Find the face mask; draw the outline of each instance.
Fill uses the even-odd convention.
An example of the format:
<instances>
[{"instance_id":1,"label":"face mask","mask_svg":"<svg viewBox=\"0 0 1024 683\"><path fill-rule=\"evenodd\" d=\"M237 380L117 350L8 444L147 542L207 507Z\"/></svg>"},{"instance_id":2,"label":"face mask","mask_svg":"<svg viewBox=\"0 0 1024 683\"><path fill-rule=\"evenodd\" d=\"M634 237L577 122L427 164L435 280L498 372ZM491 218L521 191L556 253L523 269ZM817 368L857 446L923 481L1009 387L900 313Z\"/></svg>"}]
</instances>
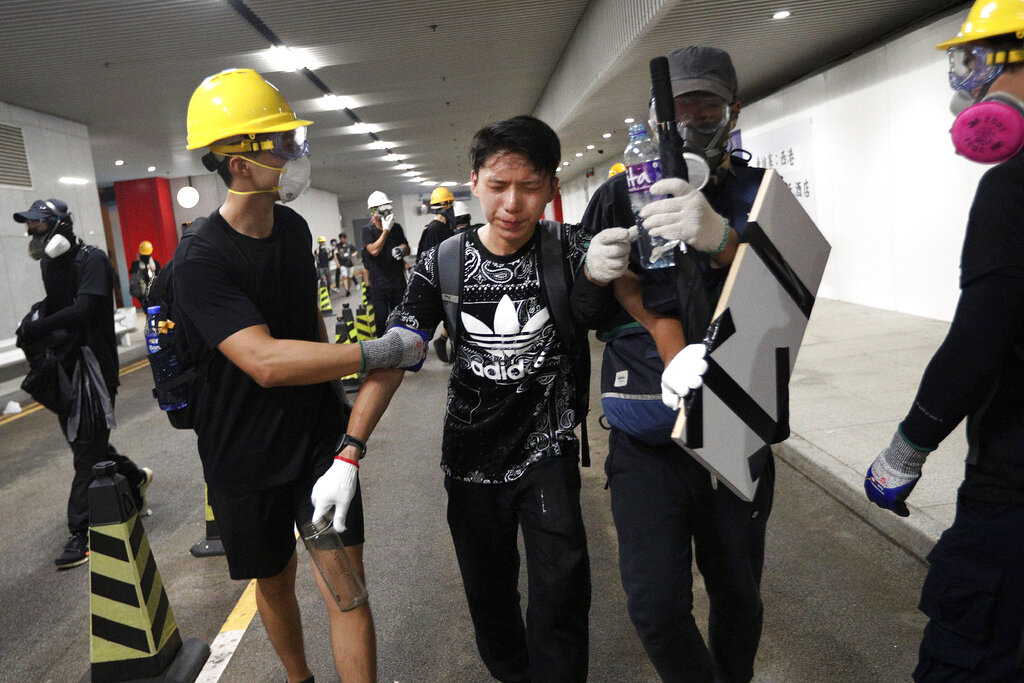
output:
<instances>
[{"instance_id":1,"label":"face mask","mask_svg":"<svg viewBox=\"0 0 1024 683\"><path fill-rule=\"evenodd\" d=\"M287 161L283 167L279 168L266 165L246 157L246 161L260 167L275 171L280 173L278 186L264 190L240 191L229 189L228 193L243 195L275 192L279 192L279 198L282 203L289 203L305 192L311 184L311 164L307 155Z\"/></svg>"},{"instance_id":2,"label":"face mask","mask_svg":"<svg viewBox=\"0 0 1024 683\"><path fill-rule=\"evenodd\" d=\"M1024 102L1008 93L998 92L986 96L976 104L969 106L958 115L950 132L957 153L975 162L989 164L1000 163L1011 158L1024 147Z\"/></svg>"},{"instance_id":3,"label":"face mask","mask_svg":"<svg viewBox=\"0 0 1024 683\"><path fill-rule=\"evenodd\" d=\"M292 159L287 162L282 169L279 192L281 203L288 203L307 191L311 183L311 164L308 156L303 156L297 159Z\"/></svg>"},{"instance_id":4,"label":"face mask","mask_svg":"<svg viewBox=\"0 0 1024 683\"><path fill-rule=\"evenodd\" d=\"M975 99L969 91L961 90L955 90L950 102L949 108L954 117L958 116L966 109L970 106L975 103Z\"/></svg>"},{"instance_id":5,"label":"face mask","mask_svg":"<svg viewBox=\"0 0 1024 683\"><path fill-rule=\"evenodd\" d=\"M70 250L71 244L69 240L63 235L58 233L53 236L46 244L44 251L47 256L54 259L64 254Z\"/></svg>"},{"instance_id":6,"label":"face mask","mask_svg":"<svg viewBox=\"0 0 1024 683\"><path fill-rule=\"evenodd\" d=\"M32 235L28 247L30 257L34 260L41 260L45 253L46 236L42 235Z\"/></svg>"}]
</instances>

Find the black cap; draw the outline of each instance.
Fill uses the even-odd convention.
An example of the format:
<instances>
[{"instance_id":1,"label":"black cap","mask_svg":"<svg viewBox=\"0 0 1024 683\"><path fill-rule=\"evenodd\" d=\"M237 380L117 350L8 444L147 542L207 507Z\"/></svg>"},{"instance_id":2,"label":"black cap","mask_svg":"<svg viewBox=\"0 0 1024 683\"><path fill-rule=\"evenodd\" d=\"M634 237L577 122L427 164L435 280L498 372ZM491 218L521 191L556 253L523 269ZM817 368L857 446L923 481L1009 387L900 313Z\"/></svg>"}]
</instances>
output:
<instances>
[{"instance_id":1,"label":"black cap","mask_svg":"<svg viewBox=\"0 0 1024 683\"><path fill-rule=\"evenodd\" d=\"M667 57L669 64L673 97L686 93L698 91L710 92L720 96L730 103L735 101L738 88L736 73L728 53L716 48L704 46L690 46L672 52Z\"/></svg>"},{"instance_id":2,"label":"black cap","mask_svg":"<svg viewBox=\"0 0 1024 683\"><path fill-rule=\"evenodd\" d=\"M55 199L44 200L40 199L35 201L28 210L21 212L14 213L13 217L16 222L25 223L31 220L44 220L50 218L58 218L67 214L68 208L65 202Z\"/></svg>"}]
</instances>

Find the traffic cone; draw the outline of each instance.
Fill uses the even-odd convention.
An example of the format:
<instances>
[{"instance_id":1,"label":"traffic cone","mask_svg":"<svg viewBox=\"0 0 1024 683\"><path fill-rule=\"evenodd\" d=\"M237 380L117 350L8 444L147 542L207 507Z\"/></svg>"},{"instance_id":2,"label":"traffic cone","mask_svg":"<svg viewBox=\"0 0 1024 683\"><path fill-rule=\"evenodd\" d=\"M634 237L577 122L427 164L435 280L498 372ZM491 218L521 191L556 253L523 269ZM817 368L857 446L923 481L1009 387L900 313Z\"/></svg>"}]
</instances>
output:
<instances>
[{"instance_id":1,"label":"traffic cone","mask_svg":"<svg viewBox=\"0 0 1024 683\"><path fill-rule=\"evenodd\" d=\"M319 285L319 305L321 312L328 315L332 315L333 311L330 299L330 295L329 284L326 278L320 278Z\"/></svg>"},{"instance_id":2,"label":"traffic cone","mask_svg":"<svg viewBox=\"0 0 1024 683\"><path fill-rule=\"evenodd\" d=\"M365 282L361 285L361 300L362 308L364 308L369 327L372 332L371 338L376 336L375 316L373 307L368 297L368 289Z\"/></svg>"},{"instance_id":3,"label":"traffic cone","mask_svg":"<svg viewBox=\"0 0 1024 683\"><path fill-rule=\"evenodd\" d=\"M336 320L336 343L358 343L359 339L357 335L356 324L350 305L344 302L340 318ZM357 372L341 378L346 391L353 390L357 390L361 384L361 374Z\"/></svg>"},{"instance_id":4,"label":"traffic cone","mask_svg":"<svg viewBox=\"0 0 1024 683\"><path fill-rule=\"evenodd\" d=\"M221 556L226 554L219 535L219 528L211 507L209 503L208 492L208 488L204 485L206 528L205 537L193 545L190 549L191 554L196 557L202 557Z\"/></svg>"},{"instance_id":5,"label":"traffic cone","mask_svg":"<svg viewBox=\"0 0 1024 683\"><path fill-rule=\"evenodd\" d=\"M81 680L96 683L131 681L141 679L190 683L196 679L210 653L209 645L193 638L182 640L139 515L126 479L116 472L116 463L105 461L94 466L95 481L89 486L90 522L90 670Z\"/></svg>"}]
</instances>

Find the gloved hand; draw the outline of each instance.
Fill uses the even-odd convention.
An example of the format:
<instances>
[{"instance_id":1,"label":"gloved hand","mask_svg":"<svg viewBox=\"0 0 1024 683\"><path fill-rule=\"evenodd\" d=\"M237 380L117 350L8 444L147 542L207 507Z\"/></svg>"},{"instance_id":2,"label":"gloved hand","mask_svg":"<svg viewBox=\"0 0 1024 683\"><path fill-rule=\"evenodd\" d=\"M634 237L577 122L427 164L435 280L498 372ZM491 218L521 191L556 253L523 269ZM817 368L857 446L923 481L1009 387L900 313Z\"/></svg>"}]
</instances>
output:
<instances>
[{"instance_id":1,"label":"gloved hand","mask_svg":"<svg viewBox=\"0 0 1024 683\"><path fill-rule=\"evenodd\" d=\"M360 342L363 356L363 372L380 368L392 368L399 367L406 370L416 371L420 369L426 356L429 338L426 333L420 330L403 326L393 326L379 339L372 339Z\"/></svg>"},{"instance_id":2,"label":"gloved hand","mask_svg":"<svg viewBox=\"0 0 1024 683\"><path fill-rule=\"evenodd\" d=\"M586 268L592 280L599 284L605 285L622 276L627 270L631 243L636 239L638 230L636 226L628 228L615 227L604 229L592 238L585 259Z\"/></svg>"},{"instance_id":3,"label":"gloved hand","mask_svg":"<svg viewBox=\"0 0 1024 683\"><path fill-rule=\"evenodd\" d=\"M381 217L382 232L388 232L391 228L394 221L394 216L393 212Z\"/></svg>"},{"instance_id":4,"label":"gloved hand","mask_svg":"<svg viewBox=\"0 0 1024 683\"><path fill-rule=\"evenodd\" d=\"M335 459L332 465L314 484L311 495L311 501L314 507L313 520L318 520L328 511L331 506L335 506L333 525L335 530L340 533L345 530L345 521L348 509L355 494L358 477L358 467L344 460Z\"/></svg>"},{"instance_id":5,"label":"gloved hand","mask_svg":"<svg viewBox=\"0 0 1024 683\"><path fill-rule=\"evenodd\" d=\"M682 404L682 400L691 390L699 388L703 383L703 375L708 367L705 357L707 352L706 346L702 343L694 343L686 346L672 359L663 372L661 382L663 403L671 409L678 410Z\"/></svg>"},{"instance_id":6,"label":"gloved hand","mask_svg":"<svg viewBox=\"0 0 1024 683\"><path fill-rule=\"evenodd\" d=\"M869 468L866 475L864 485L867 498L880 507L891 510L902 518L910 515L905 501L921 476L922 466L930 451L920 449L907 441L897 429L889 446L881 451Z\"/></svg>"},{"instance_id":7,"label":"gloved hand","mask_svg":"<svg viewBox=\"0 0 1024 683\"><path fill-rule=\"evenodd\" d=\"M680 178L663 178L652 185L650 191L652 195L674 195L668 198L652 202L643 207L639 215L650 234L668 241L680 241L701 252L717 253L723 245L729 230L727 220L714 211L702 193Z\"/></svg>"},{"instance_id":8,"label":"gloved hand","mask_svg":"<svg viewBox=\"0 0 1024 683\"><path fill-rule=\"evenodd\" d=\"M391 254L395 260L399 260L400 261L404 259L404 254L400 246L396 246L391 250Z\"/></svg>"}]
</instances>

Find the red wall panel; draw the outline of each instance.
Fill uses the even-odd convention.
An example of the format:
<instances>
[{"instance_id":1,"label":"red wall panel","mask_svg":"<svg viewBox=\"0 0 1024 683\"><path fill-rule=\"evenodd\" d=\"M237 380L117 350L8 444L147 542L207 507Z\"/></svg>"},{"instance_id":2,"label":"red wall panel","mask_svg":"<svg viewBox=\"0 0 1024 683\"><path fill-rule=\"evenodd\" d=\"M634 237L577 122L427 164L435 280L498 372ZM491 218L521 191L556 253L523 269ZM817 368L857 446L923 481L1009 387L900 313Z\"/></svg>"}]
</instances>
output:
<instances>
[{"instance_id":1,"label":"red wall panel","mask_svg":"<svg viewBox=\"0 0 1024 683\"><path fill-rule=\"evenodd\" d=\"M137 257L138 244L147 239L153 244L153 254L162 266L172 257L178 241L170 185L166 178L158 177L115 182L114 187L124 246L126 270Z\"/></svg>"}]
</instances>

